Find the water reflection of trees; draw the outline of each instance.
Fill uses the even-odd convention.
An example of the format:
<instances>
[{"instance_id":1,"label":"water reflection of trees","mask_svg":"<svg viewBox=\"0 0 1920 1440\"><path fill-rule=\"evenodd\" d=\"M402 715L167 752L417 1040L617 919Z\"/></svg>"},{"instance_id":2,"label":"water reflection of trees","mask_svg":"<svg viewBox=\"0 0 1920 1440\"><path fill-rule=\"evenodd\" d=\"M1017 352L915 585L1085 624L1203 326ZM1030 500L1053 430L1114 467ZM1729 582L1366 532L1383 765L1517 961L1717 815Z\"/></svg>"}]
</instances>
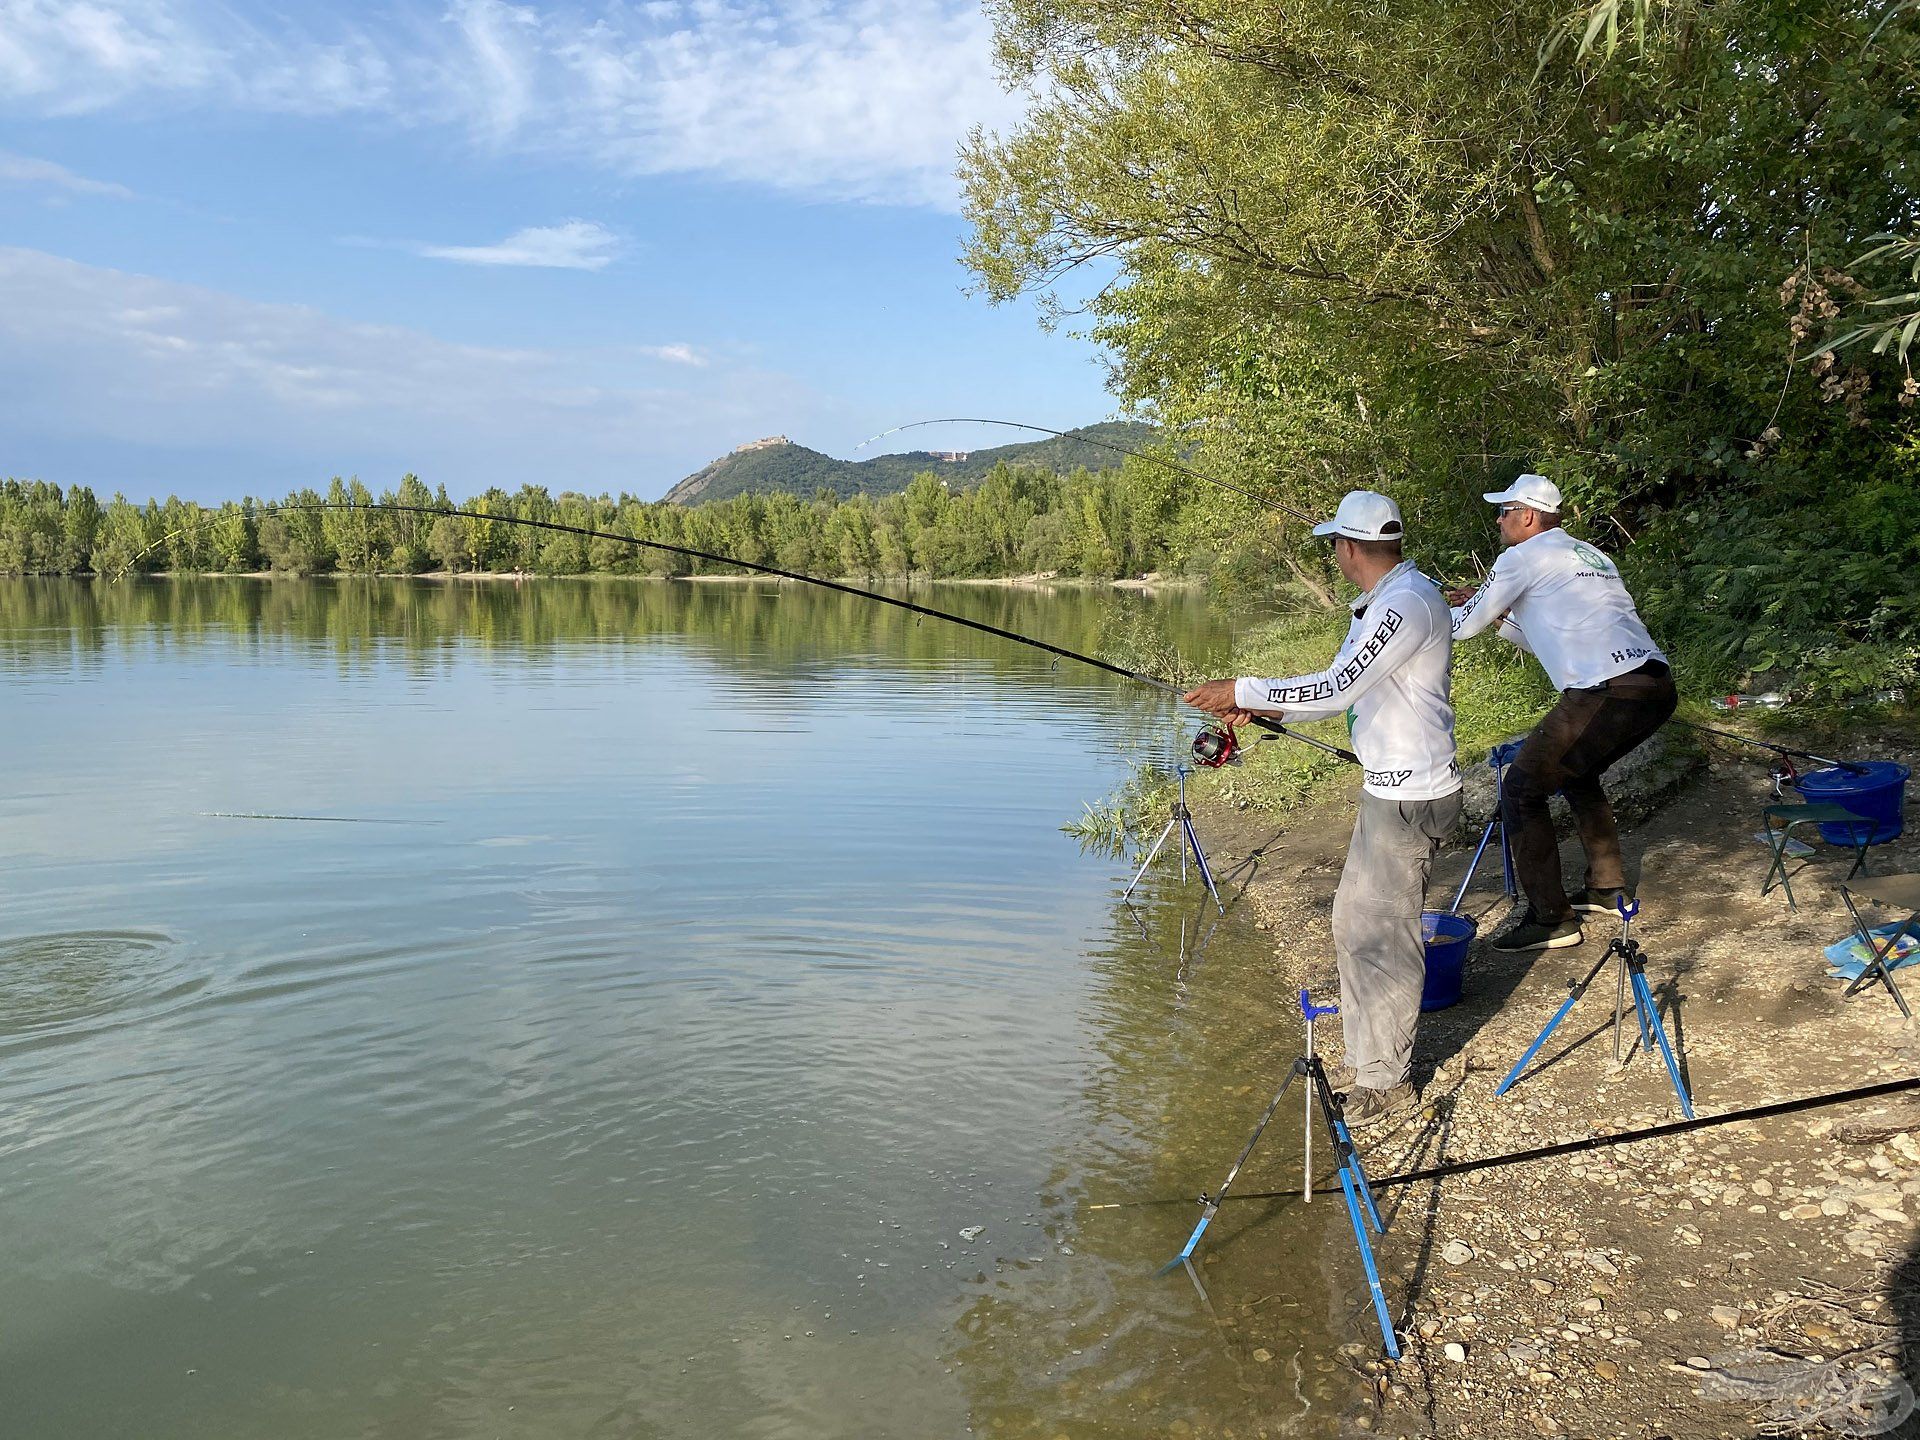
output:
<instances>
[{"instance_id":1,"label":"water reflection of trees","mask_svg":"<svg viewBox=\"0 0 1920 1440\"><path fill-rule=\"evenodd\" d=\"M1102 1060L1072 1106L1077 1142L1057 1159L1031 1229L1013 1223L982 1256L949 1351L983 1434L1161 1434L1182 1418L1198 1433L1277 1431L1314 1396L1305 1434L1331 1413L1337 1376L1324 1369L1332 1338L1350 1335L1342 1307L1355 1278L1336 1207L1232 1206L1210 1234L1201 1272L1211 1293L1211 1314L1181 1275L1154 1279L1153 1268L1176 1249L1196 1215L1190 1203L1085 1214L1087 1202L1190 1195L1219 1181L1298 1040L1292 1029L1270 1034L1244 996L1279 989L1270 942L1233 914L1195 956L1196 938L1213 924L1196 883L1179 891L1169 863L1152 878L1138 918L1118 906L1090 961L1096 976L1088 1021ZM232 643L333 653L344 667L396 661L427 667L475 650L507 664L552 647L688 638L743 667L811 660L946 669L960 663L1005 685L1045 688L1158 724L1165 697L1072 662L852 597L793 585L604 579L506 582L188 578L116 582L0 580L0 664L18 667L83 665L155 648ZM1077 650L1152 668L1219 668L1233 638L1227 624L1194 595L1147 597L1110 590L916 586L911 598ZM1249 1189L1294 1181L1299 1119L1277 1120L1246 1178Z\"/></svg>"},{"instance_id":2,"label":"water reflection of trees","mask_svg":"<svg viewBox=\"0 0 1920 1440\"><path fill-rule=\"evenodd\" d=\"M1336 1192L1309 1209L1294 1200L1229 1205L1209 1233L1199 1264L1205 1296L1181 1272L1156 1277L1155 1268L1178 1250L1199 1213L1187 1197L1217 1185L1300 1045L1296 1029L1271 1025L1282 1006L1248 1005L1247 996L1288 992L1271 946L1236 906L1218 927L1196 879L1180 888L1177 865L1167 866L1136 913L1119 906L1092 963L1099 981L1089 1021L1102 1062L1077 1097L1076 1142L1050 1175L1038 1217L1048 1243L983 1260L953 1337L950 1358L967 1385L976 1433L1000 1435L1331 1434L1351 1387L1333 1349L1351 1337L1364 1292ZM1300 1112L1291 1093L1241 1180L1243 1190L1293 1187L1300 1175ZM1312 957L1313 936L1285 940L1293 965ZM1142 1199L1171 1201L1096 1211L1089 1205Z\"/></svg>"},{"instance_id":3,"label":"water reflection of trees","mask_svg":"<svg viewBox=\"0 0 1920 1440\"><path fill-rule=\"evenodd\" d=\"M177 646L216 636L245 636L260 642L282 639L333 650L346 659L375 654L430 654L451 646L520 652L570 643L671 635L696 637L714 654L740 659L875 656L897 665L930 666L963 658L1003 678L1112 689L1111 677L1064 659L1056 666L1041 652L852 596L792 584L625 579L492 582L361 579L286 581L225 578L116 581L38 579L0 581L0 653L17 662L104 652L116 646ZM1232 633L1195 594L1152 597L1103 589L939 585L890 592L990 624L1134 667L1184 665L1194 674L1224 662Z\"/></svg>"}]
</instances>

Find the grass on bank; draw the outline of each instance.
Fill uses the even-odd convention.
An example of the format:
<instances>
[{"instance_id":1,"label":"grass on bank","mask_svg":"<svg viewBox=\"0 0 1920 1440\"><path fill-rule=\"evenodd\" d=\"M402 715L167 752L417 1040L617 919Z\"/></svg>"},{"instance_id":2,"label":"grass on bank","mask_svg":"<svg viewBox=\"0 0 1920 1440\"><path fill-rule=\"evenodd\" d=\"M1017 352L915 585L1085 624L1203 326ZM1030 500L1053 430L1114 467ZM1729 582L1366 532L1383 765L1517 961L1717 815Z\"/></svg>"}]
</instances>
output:
<instances>
[{"instance_id":1,"label":"grass on bank","mask_svg":"<svg viewBox=\"0 0 1920 1440\"><path fill-rule=\"evenodd\" d=\"M1495 636L1478 636L1453 650L1453 712L1461 769L1474 767L1499 743L1530 731L1556 697L1537 663ZM1195 801L1281 815L1353 782L1347 765L1310 747L1242 731L1243 763L1198 773L1187 784ZM1143 839L1161 832L1178 791L1173 776L1158 766L1139 764L1117 790L1064 828L1087 847L1117 854L1139 850ZM1305 675L1326 665L1347 629L1346 610L1281 613L1244 639L1233 656L1232 674L1271 676ZM1823 713L1805 708L1730 718L1696 698L1682 702L1681 719L1765 736L1778 731L1805 735L1810 724L1832 744L1860 717L1859 709ZM1335 745L1351 745L1345 719L1298 726L1299 731ZM1690 668L1686 644L1670 646L1683 686ZM1692 747L1700 742L1687 732L1675 732L1671 742ZM1171 672L1169 657L1155 656Z\"/></svg>"},{"instance_id":2,"label":"grass on bank","mask_svg":"<svg viewBox=\"0 0 1920 1440\"><path fill-rule=\"evenodd\" d=\"M1552 700L1552 691L1539 667L1504 642L1482 639L1459 646L1455 653L1453 684L1457 736L1463 766L1483 758L1494 744L1527 731ZM1241 809L1281 814L1350 779L1345 763L1311 747L1243 730L1244 762L1198 774L1188 783L1194 799ZM1312 672L1325 666L1339 645L1350 618L1344 610L1293 610L1251 631L1233 656L1233 674L1283 676ZM1118 855L1138 847L1142 836L1155 834L1165 822L1177 793L1176 778L1162 769L1141 764L1116 791L1063 828L1087 847ZM1347 722L1340 718L1295 726L1302 733L1342 747L1351 745ZM1151 656L1171 672L1166 656ZM1121 663L1140 665L1141 656Z\"/></svg>"},{"instance_id":3,"label":"grass on bank","mask_svg":"<svg viewBox=\"0 0 1920 1440\"><path fill-rule=\"evenodd\" d=\"M1529 732L1556 695L1538 663L1495 637L1482 635L1455 648L1452 691L1459 753L1463 770L1483 761L1493 745ZM1689 675L1718 678L1713 666L1684 640L1668 645L1684 695L1677 719L1765 738L1796 737L1778 741L1858 759L1846 742L1865 725L1887 725L1909 734L1917 724L1909 695L1883 705L1797 705L1785 711L1759 711L1730 716L1712 709L1702 694L1687 695ZM1280 814L1352 783L1346 764L1309 747L1243 730L1244 763L1197 773L1188 784L1194 801ZM1086 847L1117 855L1136 851L1164 825L1178 790L1174 775L1156 766L1140 763L1118 789L1064 828ZM1233 674L1281 676L1322 669L1336 650L1347 624L1346 610L1290 610L1248 634L1233 656ZM1334 744L1351 745L1344 718L1298 726L1299 731ZM1692 731L1669 729L1669 742L1691 750L1710 743ZM1164 674L1178 671L1172 656L1155 654ZM1711 741L1711 747L1743 751L1734 741ZM1747 758L1766 763L1764 752L1746 751Z\"/></svg>"}]
</instances>

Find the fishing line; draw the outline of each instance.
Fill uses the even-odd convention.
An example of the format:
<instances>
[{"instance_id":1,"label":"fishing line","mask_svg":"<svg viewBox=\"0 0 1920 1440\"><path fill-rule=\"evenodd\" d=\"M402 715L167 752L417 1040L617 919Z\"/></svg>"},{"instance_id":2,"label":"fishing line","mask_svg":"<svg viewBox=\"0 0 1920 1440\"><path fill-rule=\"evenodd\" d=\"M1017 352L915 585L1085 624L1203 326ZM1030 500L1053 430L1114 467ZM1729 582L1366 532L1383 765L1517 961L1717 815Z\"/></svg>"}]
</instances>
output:
<instances>
[{"instance_id":1,"label":"fishing line","mask_svg":"<svg viewBox=\"0 0 1920 1440\"><path fill-rule=\"evenodd\" d=\"M442 516L526 527L587 538L610 540L715 564L727 565L881 603L920 616L939 619L1081 663L1179 697L1186 691L1178 684L1001 627L856 586L774 566L665 542L557 522L390 502L317 502L239 509L252 517L289 513L399 513L438 518ZM1253 725L1358 765L1356 753L1297 732L1269 717L1254 716ZM140 560L169 541L219 517L217 510L156 540L135 555L114 579L123 579Z\"/></svg>"},{"instance_id":2,"label":"fishing line","mask_svg":"<svg viewBox=\"0 0 1920 1440\"><path fill-rule=\"evenodd\" d=\"M262 821L283 821L321 823L347 823L381 825L411 826L443 823L436 820L410 820L362 817L325 816L247 812L199 812L199 818L225 818Z\"/></svg>"},{"instance_id":3,"label":"fishing line","mask_svg":"<svg viewBox=\"0 0 1920 1440\"><path fill-rule=\"evenodd\" d=\"M1919 1076L1766 1104L1721 1114L1574 1140L1369 1179L1375 1189L1443 1179L1472 1172L1534 1162L1540 1160L1682 1134L1742 1121L1757 1120L1876 1098L1920 1088ZM1083 1207L1090 1211L1194 1204L1192 1199L1167 1198L1125 1202L1113 1202ZM1247 1201L1298 1197L1303 1193L1296 1188L1222 1196L1222 1201Z\"/></svg>"},{"instance_id":4,"label":"fishing line","mask_svg":"<svg viewBox=\"0 0 1920 1440\"><path fill-rule=\"evenodd\" d=\"M904 431L933 425L963 423L1000 426L1041 433L1089 445L1146 462L1238 495L1264 507L1282 512L1311 527L1319 522L1305 512L1283 502L1263 496L1200 471L1143 451L1131 449L1076 432L1059 430L1022 422L976 417L949 417L908 423L880 432L852 448L857 451L874 442Z\"/></svg>"}]
</instances>

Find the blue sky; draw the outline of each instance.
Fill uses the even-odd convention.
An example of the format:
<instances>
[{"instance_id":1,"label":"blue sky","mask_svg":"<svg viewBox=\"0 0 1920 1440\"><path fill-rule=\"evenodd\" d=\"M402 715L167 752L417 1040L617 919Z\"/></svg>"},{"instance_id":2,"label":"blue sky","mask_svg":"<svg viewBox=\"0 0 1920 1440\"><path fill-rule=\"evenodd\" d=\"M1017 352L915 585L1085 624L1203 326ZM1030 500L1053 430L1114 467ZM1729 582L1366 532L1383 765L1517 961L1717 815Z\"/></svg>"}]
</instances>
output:
<instances>
[{"instance_id":1,"label":"blue sky","mask_svg":"<svg viewBox=\"0 0 1920 1440\"><path fill-rule=\"evenodd\" d=\"M1006 127L1020 112L992 75L990 30L976 5L939 0L663 0L557 8L486 3L360 8L201 0L0 0L0 474L203 500L268 494L353 473L378 490L409 469L460 498L496 483L654 495L732 445L775 432L843 457L882 428L935 415L982 414L1066 427L1112 414L1096 354L1081 340L1041 331L1027 305L992 307L965 291L952 154L968 126ZM1021 436L958 426L912 432L890 448L976 448Z\"/></svg>"}]
</instances>

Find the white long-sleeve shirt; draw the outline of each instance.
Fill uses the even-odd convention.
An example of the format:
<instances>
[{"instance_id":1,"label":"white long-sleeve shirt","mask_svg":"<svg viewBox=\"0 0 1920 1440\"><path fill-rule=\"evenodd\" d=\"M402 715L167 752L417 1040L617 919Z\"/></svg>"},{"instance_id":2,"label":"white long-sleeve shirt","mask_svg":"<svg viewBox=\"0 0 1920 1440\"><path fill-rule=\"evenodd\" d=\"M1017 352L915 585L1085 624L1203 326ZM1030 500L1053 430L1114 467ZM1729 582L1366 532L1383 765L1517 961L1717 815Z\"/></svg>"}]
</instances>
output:
<instances>
[{"instance_id":1,"label":"white long-sleeve shirt","mask_svg":"<svg viewBox=\"0 0 1920 1440\"><path fill-rule=\"evenodd\" d=\"M1330 667L1318 673L1277 679L1247 677L1236 680L1235 703L1246 710L1280 710L1287 721L1318 720L1349 712L1353 748L1363 764L1365 791L1387 799L1424 800L1442 798L1462 788L1453 735L1454 712L1450 702L1451 625L1444 597L1435 583L1406 560L1385 575L1370 592L1353 602L1354 620Z\"/></svg>"},{"instance_id":2,"label":"white long-sleeve shirt","mask_svg":"<svg viewBox=\"0 0 1920 1440\"><path fill-rule=\"evenodd\" d=\"M1613 562L1603 552L1555 527L1505 549L1473 599L1452 612L1453 639L1465 640L1497 624L1501 635L1535 654L1557 690L1594 688L1651 660L1667 661L1642 622Z\"/></svg>"}]
</instances>

